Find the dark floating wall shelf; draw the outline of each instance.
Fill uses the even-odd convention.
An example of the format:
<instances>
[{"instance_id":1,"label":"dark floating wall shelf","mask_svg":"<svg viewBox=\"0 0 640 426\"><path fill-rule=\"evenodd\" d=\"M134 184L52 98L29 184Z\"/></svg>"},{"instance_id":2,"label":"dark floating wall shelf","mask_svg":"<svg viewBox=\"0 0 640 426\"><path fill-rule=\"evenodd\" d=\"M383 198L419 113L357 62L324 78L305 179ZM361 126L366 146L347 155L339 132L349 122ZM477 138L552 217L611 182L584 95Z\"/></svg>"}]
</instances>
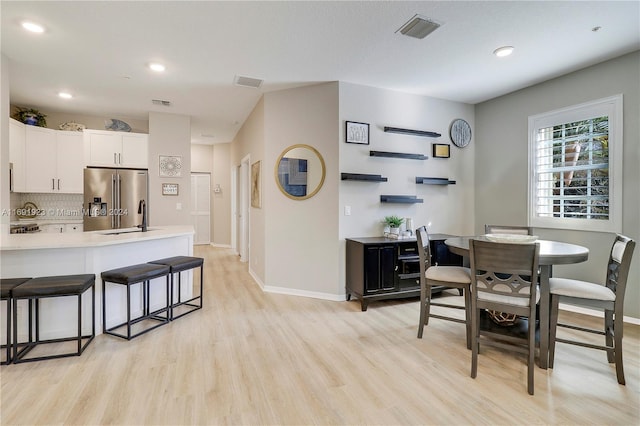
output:
<instances>
[{"instance_id":1,"label":"dark floating wall shelf","mask_svg":"<svg viewBox=\"0 0 640 426\"><path fill-rule=\"evenodd\" d=\"M384 177L380 175L370 174L343 173L341 173L341 180L369 181L380 182L386 182L388 181L387 177Z\"/></svg>"},{"instance_id":2,"label":"dark floating wall shelf","mask_svg":"<svg viewBox=\"0 0 640 426\"><path fill-rule=\"evenodd\" d=\"M380 202L387 203L405 203L409 204L418 203L423 203L423 199L418 199L417 196L405 195L380 195Z\"/></svg>"},{"instance_id":3,"label":"dark floating wall shelf","mask_svg":"<svg viewBox=\"0 0 640 426\"><path fill-rule=\"evenodd\" d=\"M382 157L399 158L410 159L421 160L425 160L429 158L423 154L403 153L394 152L374 151L370 151L370 156L375 157Z\"/></svg>"},{"instance_id":4,"label":"dark floating wall shelf","mask_svg":"<svg viewBox=\"0 0 640 426\"><path fill-rule=\"evenodd\" d=\"M441 134L436 132L417 130L408 129L392 127L384 127L384 132L393 133L412 135L416 136L429 137L436 138L441 136Z\"/></svg>"},{"instance_id":5,"label":"dark floating wall shelf","mask_svg":"<svg viewBox=\"0 0 640 426\"><path fill-rule=\"evenodd\" d=\"M425 177L416 177L416 184L442 185L456 184L456 181L452 180L450 180L447 178Z\"/></svg>"}]
</instances>

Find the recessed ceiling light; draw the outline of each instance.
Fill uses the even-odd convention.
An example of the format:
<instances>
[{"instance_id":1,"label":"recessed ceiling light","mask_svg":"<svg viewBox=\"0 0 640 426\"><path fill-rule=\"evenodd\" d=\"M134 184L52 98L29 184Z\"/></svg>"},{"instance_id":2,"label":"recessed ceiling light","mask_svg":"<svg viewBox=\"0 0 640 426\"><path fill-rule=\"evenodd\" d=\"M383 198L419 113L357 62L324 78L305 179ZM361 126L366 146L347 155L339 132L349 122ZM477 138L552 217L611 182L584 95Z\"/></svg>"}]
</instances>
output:
<instances>
[{"instance_id":1,"label":"recessed ceiling light","mask_svg":"<svg viewBox=\"0 0 640 426\"><path fill-rule=\"evenodd\" d=\"M504 46L494 50L493 54L497 56L498 57L505 57L510 55L513 53L514 47L512 46Z\"/></svg>"},{"instance_id":2,"label":"recessed ceiling light","mask_svg":"<svg viewBox=\"0 0 640 426\"><path fill-rule=\"evenodd\" d=\"M33 22L26 21L22 23L22 27L26 30L35 33L43 33L44 31L44 27L40 25Z\"/></svg>"},{"instance_id":3,"label":"recessed ceiling light","mask_svg":"<svg viewBox=\"0 0 640 426\"><path fill-rule=\"evenodd\" d=\"M59 92L58 95L60 98L67 99L71 99L73 97L72 94L71 94L67 92Z\"/></svg>"},{"instance_id":4,"label":"recessed ceiling light","mask_svg":"<svg viewBox=\"0 0 640 426\"><path fill-rule=\"evenodd\" d=\"M156 72L162 72L166 69L164 65L159 63L150 63L149 66L150 69Z\"/></svg>"}]
</instances>

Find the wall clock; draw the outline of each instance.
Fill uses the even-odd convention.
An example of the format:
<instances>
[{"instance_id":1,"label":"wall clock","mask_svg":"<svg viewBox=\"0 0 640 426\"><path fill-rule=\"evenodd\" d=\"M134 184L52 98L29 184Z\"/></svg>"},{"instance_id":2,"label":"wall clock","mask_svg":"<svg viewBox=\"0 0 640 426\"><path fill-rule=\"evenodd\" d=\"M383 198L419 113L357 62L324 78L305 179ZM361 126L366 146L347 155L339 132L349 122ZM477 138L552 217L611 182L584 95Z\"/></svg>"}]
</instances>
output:
<instances>
[{"instance_id":1,"label":"wall clock","mask_svg":"<svg viewBox=\"0 0 640 426\"><path fill-rule=\"evenodd\" d=\"M470 126L468 122L462 119L456 119L452 121L450 128L450 137L454 145L460 148L464 148L470 143L472 134Z\"/></svg>"}]
</instances>

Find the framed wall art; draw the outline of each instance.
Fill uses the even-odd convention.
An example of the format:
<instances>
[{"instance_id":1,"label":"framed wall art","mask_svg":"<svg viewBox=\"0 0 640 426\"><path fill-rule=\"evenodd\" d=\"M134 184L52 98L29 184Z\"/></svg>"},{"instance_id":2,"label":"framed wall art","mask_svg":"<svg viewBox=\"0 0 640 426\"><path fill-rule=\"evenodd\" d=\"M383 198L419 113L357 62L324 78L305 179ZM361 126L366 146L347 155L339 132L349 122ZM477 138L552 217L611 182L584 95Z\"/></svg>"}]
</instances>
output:
<instances>
[{"instance_id":1,"label":"framed wall art","mask_svg":"<svg viewBox=\"0 0 640 426\"><path fill-rule=\"evenodd\" d=\"M369 145L369 124L365 123L346 121L345 133L346 143L362 144Z\"/></svg>"},{"instance_id":2,"label":"framed wall art","mask_svg":"<svg viewBox=\"0 0 640 426\"><path fill-rule=\"evenodd\" d=\"M435 143L433 144L432 145L432 154L434 158L449 158L450 156L450 145L448 144L439 144Z\"/></svg>"},{"instance_id":3,"label":"framed wall art","mask_svg":"<svg viewBox=\"0 0 640 426\"><path fill-rule=\"evenodd\" d=\"M261 161L257 161L251 165L251 206L257 208L261 208Z\"/></svg>"},{"instance_id":4,"label":"framed wall art","mask_svg":"<svg viewBox=\"0 0 640 426\"><path fill-rule=\"evenodd\" d=\"M159 155L159 177L181 177L182 157L180 156L167 156Z\"/></svg>"},{"instance_id":5,"label":"framed wall art","mask_svg":"<svg viewBox=\"0 0 640 426\"><path fill-rule=\"evenodd\" d=\"M179 184L169 183L163 183L162 186L162 195L165 196L175 196L179 195Z\"/></svg>"}]
</instances>

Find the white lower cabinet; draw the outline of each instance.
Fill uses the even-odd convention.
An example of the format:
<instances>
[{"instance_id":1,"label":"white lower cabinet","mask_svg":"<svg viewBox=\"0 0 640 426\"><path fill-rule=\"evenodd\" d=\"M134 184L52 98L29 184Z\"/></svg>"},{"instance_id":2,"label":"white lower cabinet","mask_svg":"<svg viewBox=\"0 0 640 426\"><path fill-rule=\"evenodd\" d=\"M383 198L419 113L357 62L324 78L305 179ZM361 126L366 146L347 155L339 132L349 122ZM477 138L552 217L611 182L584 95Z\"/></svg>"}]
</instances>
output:
<instances>
[{"instance_id":1,"label":"white lower cabinet","mask_svg":"<svg viewBox=\"0 0 640 426\"><path fill-rule=\"evenodd\" d=\"M39 229L44 233L59 233L82 232L83 230L83 223L55 223L45 224L39 223Z\"/></svg>"}]
</instances>

